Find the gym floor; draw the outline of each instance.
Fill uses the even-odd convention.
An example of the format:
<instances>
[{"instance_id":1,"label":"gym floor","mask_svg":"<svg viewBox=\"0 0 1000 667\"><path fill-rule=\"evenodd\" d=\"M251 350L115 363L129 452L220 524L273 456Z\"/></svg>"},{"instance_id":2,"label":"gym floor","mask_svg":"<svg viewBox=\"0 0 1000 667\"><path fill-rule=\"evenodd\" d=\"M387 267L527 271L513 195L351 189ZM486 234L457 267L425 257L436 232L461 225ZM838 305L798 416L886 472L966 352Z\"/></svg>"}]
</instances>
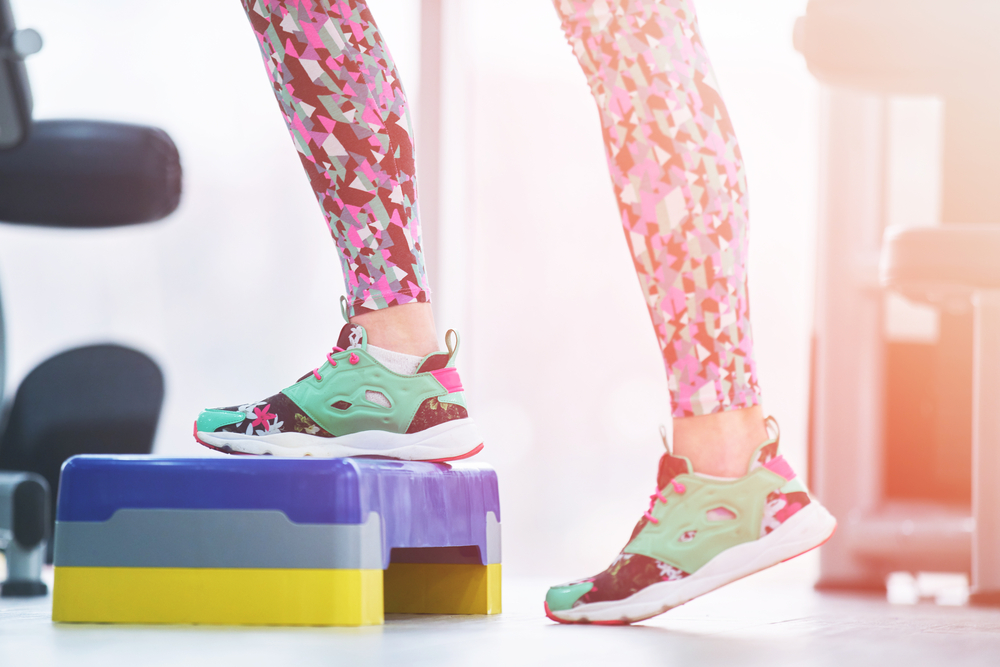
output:
<instances>
[{"instance_id":1,"label":"gym floor","mask_svg":"<svg viewBox=\"0 0 1000 667\"><path fill-rule=\"evenodd\" d=\"M361 628L280 628L72 625L51 623L51 598L28 600L0 599L0 664L21 666L206 665L346 664L355 665L501 665L517 664L604 665L679 665L705 667L720 665L834 665L867 666L996 665L1000 659L1000 610L938 606L929 601L914 605L889 605L884 595L815 592L809 583L816 567L811 555L748 578L649 621L629 627L559 626L544 618L540 603L550 579L510 577L504 584L504 613L493 617L389 615L384 626Z\"/></svg>"}]
</instances>

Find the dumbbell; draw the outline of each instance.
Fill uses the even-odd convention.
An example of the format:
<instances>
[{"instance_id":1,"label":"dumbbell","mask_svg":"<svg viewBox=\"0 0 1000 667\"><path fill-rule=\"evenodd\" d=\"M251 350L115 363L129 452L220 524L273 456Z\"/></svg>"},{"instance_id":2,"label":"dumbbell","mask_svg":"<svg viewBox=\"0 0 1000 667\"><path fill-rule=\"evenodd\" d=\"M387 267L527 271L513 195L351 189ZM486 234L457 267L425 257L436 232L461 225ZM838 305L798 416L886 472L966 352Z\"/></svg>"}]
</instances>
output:
<instances>
[{"instance_id":1,"label":"dumbbell","mask_svg":"<svg viewBox=\"0 0 1000 667\"><path fill-rule=\"evenodd\" d=\"M47 595L47 586L41 579L50 522L49 488L45 478L33 473L0 471L0 550L5 552L8 573L7 580L0 584L0 597L26 597Z\"/></svg>"}]
</instances>

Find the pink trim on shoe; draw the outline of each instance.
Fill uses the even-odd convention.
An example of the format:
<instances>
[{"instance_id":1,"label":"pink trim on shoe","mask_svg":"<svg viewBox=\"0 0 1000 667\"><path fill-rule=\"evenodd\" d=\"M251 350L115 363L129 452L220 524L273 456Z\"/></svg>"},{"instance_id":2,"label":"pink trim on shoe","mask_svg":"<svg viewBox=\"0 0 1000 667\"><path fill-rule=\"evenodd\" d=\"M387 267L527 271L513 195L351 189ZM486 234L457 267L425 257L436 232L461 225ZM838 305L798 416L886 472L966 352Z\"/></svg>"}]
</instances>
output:
<instances>
[{"instance_id":1,"label":"pink trim on shoe","mask_svg":"<svg viewBox=\"0 0 1000 667\"><path fill-rule=\"evenodd\" d=\"M436 463L443 463L460 460L472 457L478 453L484 448L484 444L481 443L468 452L457 456L434 459L422 459L423 462Z\"/></svg>"},{"instance_id":2,"label":"pink trim on shoe","mask_svg":"<svg viewBox=\"0 0 1000 667\"><path fill-rule=\"evenodd\" d=\"M553 614L549 608L547 602L543 602L544 605L545 615L551 620L561 624L573 624L596 625L611 626L630 625L631 622L623 620L601 621L578 620L578 621L561 619Z\"/></svg>"},{"instance_id":3,"label":"pink trim on shoe","mask_svg":"<svg viewBox=\"0 0 1000 667\"><path fill-rule=\"evenodd\" d=\"M764 464L764 467L788 480L795 478L796 474L791 467L783 457L779 455Z\"/></svg>"},{"instance_id":4,"label":"pink trim on shoe","mask_svg":"<svg viewBox=\"0 0 1000 667\"><path fill-rule=\"evenodd\" d=\"M449 393L463 392L463 388L461 382L457 369L453 367L446 367L446 368L430 371L435 378L443 387Z\"/></svg>"},{"instance_id":5,"label":"pink trim on shoe","mask_svg":"<svg viewBox=\"0 0 1000 667\"><path fill-rule=\"evenodd\" d=\"M193 430L194 437L197 442L205 447L219 452L225 454L247 456L253 456L255 455L245 452L241 452L228 449L224 449L207 443L203 441L198 437L197 420L195 420Z\"/></svg>"}]
</instances>

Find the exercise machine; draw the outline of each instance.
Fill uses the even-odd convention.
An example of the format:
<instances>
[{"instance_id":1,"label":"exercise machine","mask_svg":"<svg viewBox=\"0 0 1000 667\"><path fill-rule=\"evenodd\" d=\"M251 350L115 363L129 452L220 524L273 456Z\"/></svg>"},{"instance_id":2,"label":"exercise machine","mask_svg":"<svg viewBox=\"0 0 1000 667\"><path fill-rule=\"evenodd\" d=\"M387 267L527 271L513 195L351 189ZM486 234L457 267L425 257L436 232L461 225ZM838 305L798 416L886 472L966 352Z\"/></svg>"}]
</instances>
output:
<instances>
[{"instance_id":1,"label":"exercise machine","mask_svg":"<svg viewBox=\"0 0 1000 667\"><path fill-rule=\"evenodd\" d=\"M982 306L996 287L991 274L977 275L974 270L996 256L1000 167L993 157L1000 151L1000 50L994 37L1000 26L1000 6L988 0L811 0L795 27L794 41L811 71L823 84L822 170L812 388L810 454L814 489L840 521L840 532L821 553L821 588L882 588L887 574L893 570L969 572L975 600L988 601L1000 588L1000 499L989 491L1000 482L1000 436L988 417L1000 410L1000 393L993 378L991 337L999 332ZM885 230L888 106L893 95L934 95L944 102L941 226L932 228ZM902 344L883 337L884 285L938 309L939 333L936 343ZM967 272L941 271L944 266L963 266ZM979 245L969 245L969 225Z\"/></svg>"}]
</instances>

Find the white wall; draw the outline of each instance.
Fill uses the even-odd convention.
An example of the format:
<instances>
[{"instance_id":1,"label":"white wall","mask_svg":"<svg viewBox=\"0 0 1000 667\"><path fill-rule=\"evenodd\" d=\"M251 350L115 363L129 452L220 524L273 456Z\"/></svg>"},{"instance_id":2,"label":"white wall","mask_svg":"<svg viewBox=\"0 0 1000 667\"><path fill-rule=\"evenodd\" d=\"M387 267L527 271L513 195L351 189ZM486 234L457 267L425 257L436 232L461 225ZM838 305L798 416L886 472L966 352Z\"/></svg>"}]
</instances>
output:
<instances>
[{"instance_id":1,"label":"white wall","mask_svg":"<svg viewBox=\"0 0 1000 667\"><path fill-rule=\"evenodd\" d=\"M482 459L494 463L501 477L506 570L569 577L605 567L646 505L660 448L656 427L670 419L663 370L618 220L604 158L597 112L550 4L536 0L464 0L451 3L444 195L446 254L436 288L448 326L461 327L463 378L488 441ZM263 397L287 385L320 361L340 326L341 277L335 251L270 93L255 42L238 3L175 2L168 6L119 0L16 2L18 25L37 27L46 39L45 50L29 62L38 116L104 118L158 124L175 137L185 169L185 195L179 212L161 222L132 229L74 232L0 226L0 273L9 332L9 392L37 362L69 346L109 339L149 351L164 367L169 392L155 450L170 455L206 455L189 437L198 409ZM792 20L804 11L805 0L699 0L702 27L748 166L751 203L751 304L765 408L780 417L789 458L804 465L816 171L817 89L791 45ZM370 0L419 113L417 0Z\"/></svg>"}]
</instances>

